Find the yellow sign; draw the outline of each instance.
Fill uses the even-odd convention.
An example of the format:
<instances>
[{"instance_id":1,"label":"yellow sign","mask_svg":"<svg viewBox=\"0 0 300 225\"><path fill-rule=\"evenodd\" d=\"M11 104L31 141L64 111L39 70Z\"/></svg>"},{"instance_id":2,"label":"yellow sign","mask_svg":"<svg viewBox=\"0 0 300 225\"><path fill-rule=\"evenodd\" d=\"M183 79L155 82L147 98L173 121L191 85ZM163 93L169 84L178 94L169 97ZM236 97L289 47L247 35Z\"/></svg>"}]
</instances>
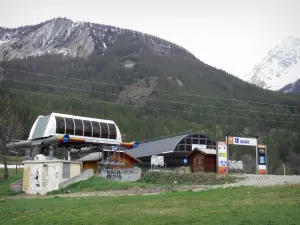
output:
<instances>
[{"instance_id":1,"label":"yellow sign","mask_svg":"<svg viewBox=\"0 0 300 225\"><path fill-rule=\"evenodd\" d=\"M219 157L224 157L225 158L226 157L226 153L222 152L224 153L219 153Z\"/></svg>"},{"instance_id":2,"label":"yellow sign","mask_svg":"<svg viewBox=\"0 0 300 225\"><path fill-rule=\"evenodd\" d=\"M233 144L233 137L229 136L227 139L227 143L229 144Z\"/></svg>"}]
</instances>

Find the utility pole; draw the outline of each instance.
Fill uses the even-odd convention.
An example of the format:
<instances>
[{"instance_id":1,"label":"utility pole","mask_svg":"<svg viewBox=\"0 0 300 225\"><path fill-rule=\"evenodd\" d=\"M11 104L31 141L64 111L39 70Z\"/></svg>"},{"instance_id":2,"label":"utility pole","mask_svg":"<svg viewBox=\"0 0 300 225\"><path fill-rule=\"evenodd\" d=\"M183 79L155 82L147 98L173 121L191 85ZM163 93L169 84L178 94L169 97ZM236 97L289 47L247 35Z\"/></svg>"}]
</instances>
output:
<instances>
[{"instance_id":1,"label":"utility pole","mask_svg":"<svg viewBox=\"0 0 300 225\"><path fill-rule=\"evenodd\" d=\"M286 165L282 164L284 173L284 177L285 175L285 166Z\"/></svg>"}]
</instances>

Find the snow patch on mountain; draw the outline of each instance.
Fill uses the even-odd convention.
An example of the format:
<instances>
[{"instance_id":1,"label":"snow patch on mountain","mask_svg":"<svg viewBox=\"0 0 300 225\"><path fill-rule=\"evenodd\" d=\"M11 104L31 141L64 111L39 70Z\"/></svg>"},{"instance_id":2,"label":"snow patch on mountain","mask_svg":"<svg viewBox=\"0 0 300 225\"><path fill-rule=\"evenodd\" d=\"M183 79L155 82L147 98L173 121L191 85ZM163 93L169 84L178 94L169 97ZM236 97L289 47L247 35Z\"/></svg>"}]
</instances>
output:
<instances>
[{"instance_id":1,"label":"snow patch on mountain","mask_svg":"<svg viewBox=\"0 0 300 225\"><path fill-rule=\"evenodd\" d=\"M47 54L59 54L65 56L85 58L95 53L102 55L120 39L124 37L129 38L133 41L141 41L145 43L145 47L149 49L159 56L168 56L180 54L188 55L195 58L192 54L181 47L177 45L157 37L139 32L106 25L97 24L86 22L74 22L71 20L64 18L56 18L44 22L40 24L31 26L21 27L13 29L5 28L0 27L0 61L25 58L29 56L39 56Z\"/></svg>"},{"instance_id":2,"label":"snow patch on mountain","mask_svg":"<svg viewBox=\"0 0 300 225\"><path fill-rule=\"evenodd\" d=\"M244 79L245 80L258 86L266 89L273 90L278 90L285 86L289 84L297 81L300 77L300 39L293 37L288 37L279 45L269 51L267 56L263 58L259 64L255 66L251 73L247 75Z\"/></svg>"}]
</instances>

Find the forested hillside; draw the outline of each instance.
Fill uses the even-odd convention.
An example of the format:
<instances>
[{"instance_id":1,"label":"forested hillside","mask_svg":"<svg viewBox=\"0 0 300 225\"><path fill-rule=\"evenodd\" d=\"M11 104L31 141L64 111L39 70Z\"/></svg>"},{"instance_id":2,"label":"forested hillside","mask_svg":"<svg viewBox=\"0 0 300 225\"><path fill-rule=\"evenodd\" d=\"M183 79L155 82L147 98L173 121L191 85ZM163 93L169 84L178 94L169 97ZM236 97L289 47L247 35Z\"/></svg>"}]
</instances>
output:
<instances>
[{"instance_id":1,"label":"forested hillside","mask_svg":"<svg viewBox=\"0 0 300 225\"><path fill-rule=\"evenodd\" d=\"M248 133L259 136L260 143L268 144L269 168L271 173L278 173L281 168L281 164L285 163L291 173L300 172L300 97L264 90L208 65L200 61L180 47L170 44L173 54L159 54L148 45L143 34L135 35L129 32L120 36L107 48L103 54L96 51L87 57L73 57L66 55L47 54L42 56L30 57L0 62L0 87L1 95L9 94L12 109L18 112L25 128L23 138L27 138L29 129L38 115L59 112L115 120L127 140L143 140L189 130L206 134L217 140L224 140L225 133L233 132L240 133Z\"/></svg>"}]
</instances>

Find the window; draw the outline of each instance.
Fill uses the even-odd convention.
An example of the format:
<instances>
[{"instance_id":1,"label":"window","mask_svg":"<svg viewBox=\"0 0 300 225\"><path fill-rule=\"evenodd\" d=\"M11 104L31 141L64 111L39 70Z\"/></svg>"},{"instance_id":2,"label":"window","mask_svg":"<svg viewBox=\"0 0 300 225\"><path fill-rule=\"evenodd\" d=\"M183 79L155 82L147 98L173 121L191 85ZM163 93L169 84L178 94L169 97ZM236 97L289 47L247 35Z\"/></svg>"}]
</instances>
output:
<instances>
[{"instance_id":1,"label":"window","mask_svg":"<svg viewBox=\"0 0 300 225\"><path fill-rule=\"evenodd\" d=\"M207 139L200 139L200 144L203 145L207 145Z\"/></svg>"},{"instance_id":2,"label":"window","mask_svg":"<svg viewBox=\"0 0 300 225\"><path fill-rule=\"evenodd\" d=\"M63 117L59 117L55 116L56 124L56 133L61 134L65 134L65 122Z\"/></svg>"},{"instance_id":3,"label":"window","mask_svg":"<svg viewBox=\"0 0 300 225\"><path fill-rule=\"evenodd\" d=\"M73 135L74 133L74 123L73 119L69 118L65 118L66 126L66 134Z\"/></svg>"},{"instance_id":4,"label":"window","mask_svg":"<svg viewBox=\"0 0 300 225\"><path fill-rule=\"evenodd\" d=\"M186 142L186 144L191 144L192 142L190 137L186 137L188 138L185 138Z\"/></svg>"},{"instance_id":5,"label":"window","mask_svg":"<svg viewBox=\"0 0 300 225\"><path fill-rule=\"evenodd\" d=\"M92 135L92 126L90 121L83 120L84 126L84 136L89 137L93 136Z\"/></svg>"},{"instance_id":6,"label":"window","mask_svg":"<svg viewBox=\"0 0 300 225\"><path fill-rule=\"evenodd\" d=\"M182 144L181 144L179 145L178 146L178 151L185 151L185 149L186 145Z\"/></svg>"},{"instance_id":7,"label":"window","mask_svg":"<svg viewBox=\"0 0 300 225\"><path fill-rule=\"evenodd\" d=\"M93 137L98 138L100 138L100 124L97 122L92 121L93 133Z\"/></svg>"},{"instance_id":8,"label":"window","mask_svg":"<svg viewBox=\"0 0 300 225\"><path fill-rule=\"evenodd\" d=\"M74 119L75 125L75 135L79 136L83 136L83 125L82 120L76 119Z\"/></svg>"},{"instance_id":9,"label":"window","mask_svg":"<svg viewBox=\"0 0 300 225\"><path fill-rule=\"evenodd\" d=\"M117 134L116 127L114 124L108 124L109 130L109 139L116 139L117 138Z\"/></svg>"},{"instance_id":10,"label":"window","mask_svg":"<svg viewBox=\"0 0 300 225\"><path fill-rule=\"evenodd\" d=\"M200 144L200 139L198 138L193 138L192 140L192 144Z\"/></svg>"},{"instance_id":11,"label":"window","mask_svg":"<svg viewBox=\"0 0 300 225\"><path fill-rule=\"evenodd\" d=\"M109 135L108 125L105 123L100 122L101 130L101 138L108 139Z\"/></svg>"}]
</instances>

